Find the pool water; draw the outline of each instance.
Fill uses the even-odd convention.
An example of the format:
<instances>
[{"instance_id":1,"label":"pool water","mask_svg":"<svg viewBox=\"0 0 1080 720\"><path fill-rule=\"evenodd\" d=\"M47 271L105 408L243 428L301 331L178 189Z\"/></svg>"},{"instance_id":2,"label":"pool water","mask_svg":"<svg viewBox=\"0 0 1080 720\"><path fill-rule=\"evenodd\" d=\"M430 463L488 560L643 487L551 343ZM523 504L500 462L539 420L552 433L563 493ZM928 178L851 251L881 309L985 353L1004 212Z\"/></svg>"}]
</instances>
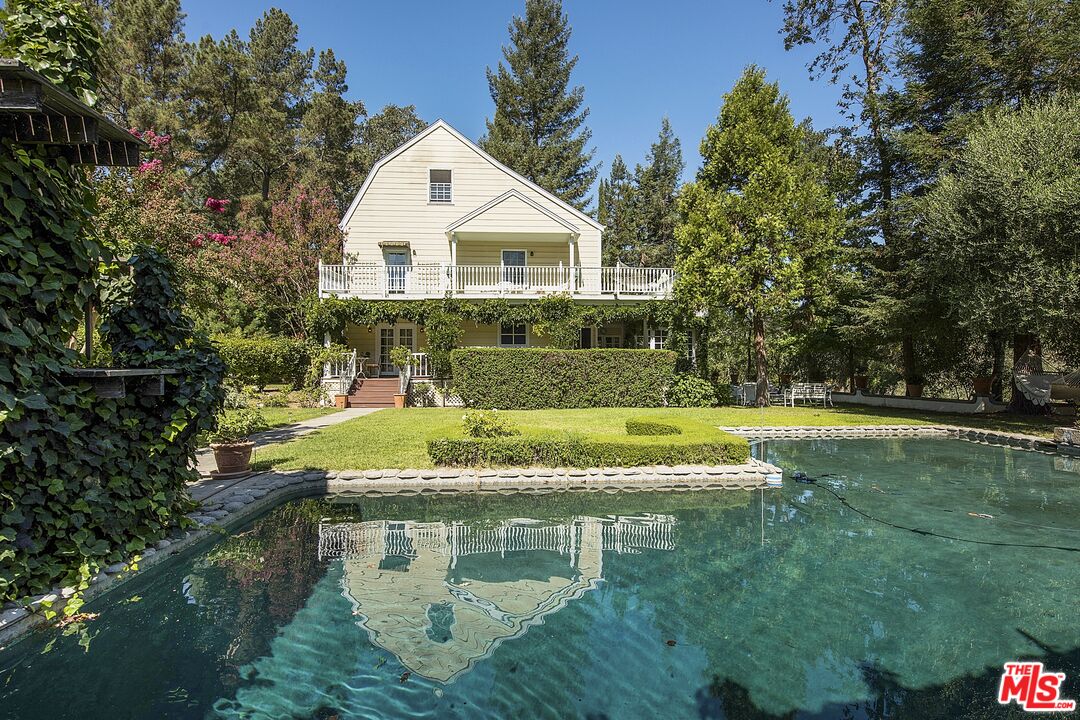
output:
<instances>
[{"instance_id":1,"label":"pool water","mask_svg":"<svg viewBox=\"0 0 1080 720\"><path fill-rule=\"evenodd\" d=\"M988 718L1025 716L1016 706L1002 707L994 699L1003 662L1034 658L1067 675L1063 697L1080 698L1080 476L1049 455L949 440L770 440L755 451L786 470L784 488L750 492L472 495L290 501L228 537L146 573L85 607L98 618L57 631L40 632L0 653L0 718L252 718L340 720L363 717L800 718ZM794 470L816 482L795 482Z\"/></svg>"}]
</instances>

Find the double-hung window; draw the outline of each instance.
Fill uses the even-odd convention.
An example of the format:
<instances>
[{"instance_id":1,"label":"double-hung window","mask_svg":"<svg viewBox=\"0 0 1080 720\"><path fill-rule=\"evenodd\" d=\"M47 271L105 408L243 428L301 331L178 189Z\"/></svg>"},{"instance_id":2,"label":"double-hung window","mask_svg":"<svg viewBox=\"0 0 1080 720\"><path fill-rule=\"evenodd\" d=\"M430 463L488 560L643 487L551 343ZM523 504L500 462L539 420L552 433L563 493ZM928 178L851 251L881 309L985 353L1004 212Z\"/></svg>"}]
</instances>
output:
<instances>
[{"instance_id":1,"label":"double-hung window","mask_svg":"<svg viewBox=\"0 0 1080 720\"><path fill-rule=\"evenodd\" d=\"M502 347L525 347L527 343L527 332L525 323L504 323L500 325L499 345Z\"/></svg>"},{"instance_id":2,"label":"double-hung window","mask_svg":"<svg viewBox=\"0 0 1080 720\"><path fill-rule=\"evenodd\" d=\"M448 203L452 202L452 171L448 169L429 169L429 202L436 203Z\"/></svg>"}]
</instances>

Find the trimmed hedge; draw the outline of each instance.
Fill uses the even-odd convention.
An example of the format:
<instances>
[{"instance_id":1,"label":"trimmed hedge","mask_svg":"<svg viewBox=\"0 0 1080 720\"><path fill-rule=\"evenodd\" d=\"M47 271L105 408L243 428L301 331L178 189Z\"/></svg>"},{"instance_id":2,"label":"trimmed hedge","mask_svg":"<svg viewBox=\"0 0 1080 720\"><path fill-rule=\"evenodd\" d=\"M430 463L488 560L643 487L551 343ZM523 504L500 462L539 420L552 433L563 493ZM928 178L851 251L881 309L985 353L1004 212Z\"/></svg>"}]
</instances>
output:
<instances>
[{"instance_id":1,"label":"trimmed hedge","mask_svg":"<svg viewBox=\"0 0 1080 720\"><path fill-rule=\"evenodd\" d=\"M560 350L537 348L469 348L454 350L450 356L455 389L469 407L508 409L581 408L600 407L658 407L664 405L666 392L674 375L676 354L670 351L623 349Z\"/></svg>"},{"instance_id":2,"label":"trimmed hedge","mask_svg":"<svg viewBox=\"0 0 1080 720\"><path fill-rule=\"evenodd\" d=\"M228 370L229 379L245 385L253 385L260 389L272 383L285 383L297 388L302 386L311 362L311 349L305 341L279 337L249 338L218 336L212 340Z\"/></svg>"},{"instance_id":3,"label":"trimmed hedge","mask_svg":"<svg viewBox=\"0 0 1080 720\"><path fill-rule=\"evenodd\" d=\"M626 420L625 427L628 435L643 436L672 435L678 435L682 433L681 428L674 424L665 420L648 418L634 418Z\"/></svg>"},{"instance_id":4,"label":"trimmed hedge","mask_svg":"<svg viewBox=\"0 0 1080 720\"><path fill-rule=\"evenodd\" d=\"M577 434L524 427L519 435L491 438L467 438L458 426L448 426L435 433L427 442L428 455L436 466L593 467L628 467L654 465L704 464L711 465L744 463L749 457L749 445L746 440L698 422L679 418L664 418L662 423L653 419L643 420L650 426L661 424L678 432L661 435L603 434Z\"/></svg>"}]
</instances>

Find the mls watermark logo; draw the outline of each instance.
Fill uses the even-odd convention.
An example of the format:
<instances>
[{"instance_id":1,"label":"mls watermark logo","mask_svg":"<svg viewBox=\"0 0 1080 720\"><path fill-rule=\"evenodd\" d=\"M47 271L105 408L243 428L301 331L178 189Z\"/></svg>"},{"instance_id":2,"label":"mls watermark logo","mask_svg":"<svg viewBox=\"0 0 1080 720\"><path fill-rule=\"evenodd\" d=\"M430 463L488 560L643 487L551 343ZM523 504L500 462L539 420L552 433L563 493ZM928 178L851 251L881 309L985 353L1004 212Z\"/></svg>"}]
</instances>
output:
<instances>
[{"instance_id":1,"label":"mls watermark logo","mask_svg":"<svg viewBox=\"0 0 1080 720\"><path fill-rule=\"evenodd\" d=\"M1042 662L1011 662L1005 664L999 687L998 702L1004 705L1016 702L1023 710L1031 712L1070 712L1075 710L1076 706L1075 700L1059 698L1061 685L1065 678L1065 673L1045 672Z\"/></svg>"}]
</instances>

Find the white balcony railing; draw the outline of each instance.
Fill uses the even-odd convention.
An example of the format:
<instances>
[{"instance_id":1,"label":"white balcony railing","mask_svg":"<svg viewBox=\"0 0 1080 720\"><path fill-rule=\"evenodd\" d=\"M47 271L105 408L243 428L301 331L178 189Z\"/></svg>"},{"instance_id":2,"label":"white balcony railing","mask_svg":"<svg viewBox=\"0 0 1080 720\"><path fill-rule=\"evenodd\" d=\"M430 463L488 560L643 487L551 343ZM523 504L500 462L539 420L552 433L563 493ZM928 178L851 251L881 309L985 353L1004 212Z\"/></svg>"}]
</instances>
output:
<instances>
[{"instance_id":1,"label":"white balcony railing","mask_svg":"<svg viewBox=\"0 0 1080 720\"><path fill-rule=\"evenodd\" d=\"M391 266L375 264L320 265L319 278L320 297L332 296L370 298L442 297L448 295L467 297L509 296L532 297L563 293L579 296L606 297L670 298L675 279L675 271L670 268L535 266L471 265L429 265Z\"/></svg>"}]
</instances>

